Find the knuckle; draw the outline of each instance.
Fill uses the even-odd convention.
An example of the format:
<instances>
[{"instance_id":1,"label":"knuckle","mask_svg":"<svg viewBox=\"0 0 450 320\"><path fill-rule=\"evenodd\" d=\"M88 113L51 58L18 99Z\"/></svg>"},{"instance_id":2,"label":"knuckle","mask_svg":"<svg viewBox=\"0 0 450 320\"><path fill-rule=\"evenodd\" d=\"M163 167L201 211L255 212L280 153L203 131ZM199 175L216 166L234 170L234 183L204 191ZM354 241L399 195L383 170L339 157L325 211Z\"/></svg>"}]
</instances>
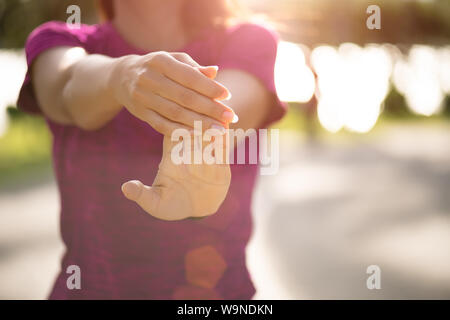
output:
<instances>
[{"instance_id":1,"label":"knuckle","mask_svg":"<svg viewBox=\"0 0 450 320\"><path fill-rule=\"evenodd\" d=\"M179 97L182 104L187 105L193 105L195 101L195 97L194 93L191 92L186 90L184 90L180 93L180 97Z\"/></svg>"},{"instance_id":2,"label":"knuckle","mask_svg":"<svg viewBox=\"0 0 450 320\"><path fill-rule=\"evenodd\" d=\"M158 55L155 55L153 56L146 61L146 65L151 68L156 67L158 63Z\"/></svg>"},{"instance_id":3,"label":"knuckle","mask_svg":"<svg viewBox=\"0 0 450 320\"><path fill-rule=\"evenodd\" d=\"M150 65L154 66L158 66L163 65L167 62L168 56L167 52L161 51L160 52L156 52L152 57L149 62Z\"/></svg>"},{"instance_id":4,"label":"knuckle","mask_svg":"<svg viewBox=\"0 0 450 320\"><path fill-rule=\"evenodd\" d=\"M189 56L190 55L184 52L176 52L171 55L178 58L186 59L184 60L191 59L191 57Z\"/></svg>"},{"instance_id":5,"label":"knuckle","mask_svg":"<svg viewBox=\"0 0 450 320\"><path fill-rule=\"evenodd\" d=\"M190 55L186 53L182 53L184 52L180 53L180 57L184 60L187 61L191 61L192 59Z\"/></svg>"}]
</instances>

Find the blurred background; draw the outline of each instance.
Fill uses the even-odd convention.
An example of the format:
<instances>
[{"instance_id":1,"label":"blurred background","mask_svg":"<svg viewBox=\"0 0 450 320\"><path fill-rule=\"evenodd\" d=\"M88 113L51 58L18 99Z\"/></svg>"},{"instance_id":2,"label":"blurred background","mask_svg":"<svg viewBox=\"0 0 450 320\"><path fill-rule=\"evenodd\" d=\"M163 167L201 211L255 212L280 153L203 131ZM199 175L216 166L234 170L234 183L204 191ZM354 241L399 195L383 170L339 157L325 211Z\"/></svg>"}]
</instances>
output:
<instances>
[{"instance_id":1,"label":"blurred background","mask_svg":"<svg viewBox=\"0 0 450 320\"><path fill-rule=\"evenodd\" d=\"M290 104L289 114L274 128L280 128L280 169L277 175L260 177L253 201L255 230L247 250L249 267L257 290L256 299L431 299L450 299L450 0L341 0L242 0L242 4L258 14L254 18L270 22L282 36L276 67L276 84L280 98ZM14 107L26 69L23 47L27 35L38 25L49 20L67 20L66 8L73 3L81 6L83 23L95 23L94 1L36 0L0 0L0 299L45 299L58 271L63 248L58 229L59 202L50 161L51 137L42 118L23 114ZM366 270L372 264L381 268L381 290L368 290ZM370 30L365 24L371 14L366 12L369 5L378 5L381 10L381 29Z\"/></svg>"}]
</instances>

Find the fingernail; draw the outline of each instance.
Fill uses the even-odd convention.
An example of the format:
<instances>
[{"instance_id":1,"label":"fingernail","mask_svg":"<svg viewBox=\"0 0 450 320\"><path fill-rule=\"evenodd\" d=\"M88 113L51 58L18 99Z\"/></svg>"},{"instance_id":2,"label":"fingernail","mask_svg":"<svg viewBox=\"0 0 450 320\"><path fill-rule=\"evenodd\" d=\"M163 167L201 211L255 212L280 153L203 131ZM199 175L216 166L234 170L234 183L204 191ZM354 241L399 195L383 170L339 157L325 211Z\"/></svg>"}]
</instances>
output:
<instances>
[{"instance_id":1,"label":"fingernail","mask_svg":"<svg viewBox=\"0 0 450 320\"><path fill-rule=\"evenodd\" d=\"M217 72L219 68L219 67L214 65L212 66L202 66L200 67L206 69L209 68L214 68Z\"/></svg>"},{"instance_id":2,"label":"fingernail","mask_svg":"<svg viewBox=\"0 0 450 320\"><path fill-rule=\"evenodd\" d=\"M222 116L222 117L225 121L229 122L233 120L235 115L233 112L229 111L225 111Z\"/></svg>"},{"instance_id":3,"label":"fingernail","mask_svg":"<svg viewBox=\"0 0 450 320\"><path fill-rule=\"evenodd\" d=\"M232 124L233 122L233 124L238 122L239 120L239 118L235 113L234 116L231 122Z\"/></svg>"},{"instance_id":4,"label":"fingernail","mask_svg":"<svg viewBox=\"0 0 450 320\"><path fill-rule=\"evenodd\" d=\"M223 100L226 101L227 101L231 99L232 97L232 96L231 92L227 91L227 97Z\"/></svg>"},{"instance_id":5,"label":"fingernail","mask_svg":"<svg viewBox=\"0 0 450 320\"><path fill-rule=\"evenodd\" d=\"M212 124L210 128L213 129L215 129L219 131L222 135L226 133L226 129L223 126L215 124Z\"/></svg>"}]
</instances>

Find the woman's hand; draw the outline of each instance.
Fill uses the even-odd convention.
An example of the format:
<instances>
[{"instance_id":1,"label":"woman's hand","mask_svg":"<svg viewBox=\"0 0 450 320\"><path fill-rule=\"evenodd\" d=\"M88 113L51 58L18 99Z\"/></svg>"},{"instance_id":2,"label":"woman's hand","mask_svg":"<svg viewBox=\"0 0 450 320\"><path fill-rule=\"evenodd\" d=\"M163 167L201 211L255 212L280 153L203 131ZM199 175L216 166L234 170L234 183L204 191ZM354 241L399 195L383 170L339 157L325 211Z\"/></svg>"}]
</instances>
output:
<instances>
[{"instance_id":1,"label":"woman's hand","mask_svg":"<svg viewBox=\"0 0 450 320\"><path fill-rule=\"evenodd\" d=\"M171 160L171 153L172 149L177 142L172 142L169 136L164 136L163 151L163 155L156 178L153 183L152 187L147 186L138 181L130 181L122 185L122 190L125 196L139 205L149 214L159 219L171 221L172 220L179 220L191 217L204 217L214 214L218 209L226 197L231 180L230 166L224 160L228 157L226 145L227 136L218 135L213 139L225 139L222 148L223 164L181 164L177 165ZM192 140L191 150L193 151L194 143Z\"/></svg>"},{"instance_id":2,"label":"woman's hand","mask_svg":"<svg viewBox=\"0 0 450 320\"><path fill-rule=\"evenodd\" d=\"M230 95L226 88L213 80L217 73L217 67L202 67L186 54L182 53L155 52L144 56L129 55L119 59L111 75L111 86L118 102L126 107L131 114L148 123L156 130L162 134L170 136L173 130L179 128L193 129L194 121L202 121L202 126L205 130L211 127L223 126L232 121L235 116L233 110L217 100L226 100Z\"/></svg>"},{"instance_id":3,"label":"woman's hand","mask_svg":"<svg viewBox=\"0 0 450 320\"><path fill-rule=\"evenodd\" d=\"M143 56L128 56L119 61L112 75L113 86L117 101L124 106L135 116L148 123L156 130L164 135L163 154L159 169L152 187L147 186L138 181L130 181L121 186L125 196L139 205L150 215L163 220L179 220L191 217L204 217L215 213L225 198L231 181L230 164L175 164L171 157L172 148L179 142L171 142L172 131L182 128L192 132L195 121L201 121L203 130L215 128L218 136L213 139L224 139L223 131L236 117L233 110L218 101L228 98L230 94L226 88L213 80L217 74L217 67L201 67L185 53L174 53L158 52ZM222 155L226 153L225 143L222 143ZM193 155L194 144L192 140L191 149Z\"/></svg>"}]
</instances>

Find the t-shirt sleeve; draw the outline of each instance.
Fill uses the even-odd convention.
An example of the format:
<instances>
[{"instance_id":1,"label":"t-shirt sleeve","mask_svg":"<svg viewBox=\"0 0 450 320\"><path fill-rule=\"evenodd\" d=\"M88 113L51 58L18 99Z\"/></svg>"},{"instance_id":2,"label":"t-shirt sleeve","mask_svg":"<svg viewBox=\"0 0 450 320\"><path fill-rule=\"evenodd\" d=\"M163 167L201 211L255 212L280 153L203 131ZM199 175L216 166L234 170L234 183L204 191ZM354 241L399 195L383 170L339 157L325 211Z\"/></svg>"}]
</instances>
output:
<instances>
[{"instance_id":1,"label":"t-shirt sleeve","mask_svg":"<svg viewBox=\"0 0 450 320\"><path fill-rule=\"evenodd\" d=\"M226 39L221 51L218 64L221 69L237 69L248 72L260 80L266 88L272 95L273 102L272 107L267 117L261 127L266 127L272 123L282 118L287 109L287 104L280 101L277 95L274 79L274 71L279 37L274 31L261 25L255 24L242 24L232 28L227 33Z\"/></svg>"},{"instance_id":2,"label":"t-shirt sleeve","mask_svg":"<svg viewBox=\"0 0 450 320\"><path fill-rule=\"evenodd\" d=\"M83 42L83 39L80 35L78 30L69 28L66 23L52 21L44 24L35 29L29 36L25 45L25 51L27 63L27 71L19 95L17 103L18 109L31 113L42 113L35 97L31 82L31 66L35 59L44 51L54 47L69 46L69 47L82 46Z\"/></svg>"}]
</instances>

